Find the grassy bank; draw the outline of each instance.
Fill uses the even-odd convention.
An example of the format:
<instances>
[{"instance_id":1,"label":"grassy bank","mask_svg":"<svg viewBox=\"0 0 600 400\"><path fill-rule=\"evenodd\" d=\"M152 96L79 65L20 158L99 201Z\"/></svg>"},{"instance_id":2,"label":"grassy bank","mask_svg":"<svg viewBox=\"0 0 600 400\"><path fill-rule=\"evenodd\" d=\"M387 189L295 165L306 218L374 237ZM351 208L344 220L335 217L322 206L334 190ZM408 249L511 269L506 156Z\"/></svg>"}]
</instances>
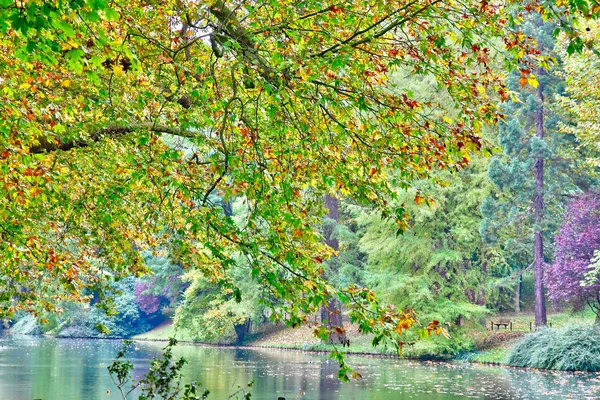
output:
<instances>
[{"instance_id":1,"label":"grassy bank","mask_svg":"<svg viewBox=\"0 0 600 400\"><path fill-rule=\"evenodd\" d=\"M496 329L493 333L489 330L479 333L476 337L476 342L473 351L460 355L459 358L474 362L501 364L506 364L509 353L514 346L521 341L524 336L531 333L530 328L535 330L535 319L532 313L506 313L491 316L486 320L488 329L491 321L498 321L503 319L512 321L512 330L502 328ZM576 313L571 312L549 313L547 319L548 323L548 327L557 328L561 328L579 325L592 325L596 316L587 307L584 311Z\"/></svg>"},{"instance_id":2,"label":"grassy bank","mask_svg":"<svg viewBox=\"0 0 600 400\"><path fill-rule=\"evenodd\" d=\"M533 315L528 313L504 314L492 315L487 320L487 330L471 324L452 331L450 339L435 337L418 341L414 344L403 348L403 356L407 358L432 359L458 359L472 362L504 364L512 347L522 339L529 331L529 323L534 321ZM242 345L254 347L291 349L328 352L335 349L335 346L325 344L315 337L311 328L306 327L292 328L272 325L264 328L263 332L253 333ZM372 343L372 336L360 334L356 326L347 325L347 334L351 344L345 351L352 354L399 355L393 347L380 346L373 348ZM135 336L134 339L160 341L166 340L170 337L174 337L181 341L194 342L193 335L184 330L176 330L171 323L166 323L151 331ZM548 320L554 328L580 324L593 324L594 314L588 311L581 313L558 313L550 314ZM513 329L489 330L490 321L497 321L501 319L507 319L513 322ZM210 344L235 345L235 338L226 338Z\"/></svg>"},{"instance_id":3,"label":"grassy bank","mask_svg":"<svg viewBox=\"0 0 600 400\"><path fill-rule=\"evenodd\" d=\"M194 341L192 336L187 331L183 330L176 330L174 326L171 321L167 321L169 322L164 323L150 331L134 336L133 339L139 340L162 341L168 341L169 338L175 338L179 341L190 342Z\"/></svg>"}]
</instances>

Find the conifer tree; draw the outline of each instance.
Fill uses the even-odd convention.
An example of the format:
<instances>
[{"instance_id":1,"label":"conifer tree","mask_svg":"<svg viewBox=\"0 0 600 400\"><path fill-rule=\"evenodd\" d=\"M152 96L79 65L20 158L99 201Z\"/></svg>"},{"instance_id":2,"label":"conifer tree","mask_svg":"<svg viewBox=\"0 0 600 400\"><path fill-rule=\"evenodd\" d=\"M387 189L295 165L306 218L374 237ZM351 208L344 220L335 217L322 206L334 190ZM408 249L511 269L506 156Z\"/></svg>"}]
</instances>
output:
<instances>
[{"instance_id":1,"label":"conifer tree","mask_svg":"<svg viewBox=\"0 0 600 400\"><path fill-rule=\"evenodd\" d=\"M572 142L572 137L558 133L559 118L552 110L552 102L556 94L562 92L562 83L549 64L530 67L508 77L508 87L517 92L519 100L506 105L506 119L499 127L498 140L502 151L491 160L488 173L497 190L482 203L482 211L485 217L480 228L482 235L489 241L498 241L503 244L508 259L516 270L519 277L523 270L533 266L535 286L534 294L536 327L546 326L546 312L544 292L544 269L550 255L549 249L544 250L544 242L548 243L556 227L556 222L564 204L563 196L578 190L570 170L574 161L564 151L566 143ZM555 41L554 33L556 26L550 23L544 23L539 15L533 15L524 23L524 32L535 38L542 56L555 57L554 47ZM529 265L514 265L528 259ZM553 67L557 68L561 60L555 59Z\"/></svg>"}]
</instances>

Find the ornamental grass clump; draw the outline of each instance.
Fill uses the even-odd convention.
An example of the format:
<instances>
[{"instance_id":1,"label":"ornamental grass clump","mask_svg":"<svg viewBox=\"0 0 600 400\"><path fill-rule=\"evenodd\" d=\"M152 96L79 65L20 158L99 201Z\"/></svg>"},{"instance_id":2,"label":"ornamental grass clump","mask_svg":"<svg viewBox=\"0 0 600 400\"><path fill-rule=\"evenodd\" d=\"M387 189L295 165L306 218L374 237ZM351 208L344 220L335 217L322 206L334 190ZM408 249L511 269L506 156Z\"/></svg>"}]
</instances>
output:
<instances>
[{"instance_id":1,"label":"ornamental grass clump","mask_svg":"<svg viewBox=\"0 0 600 400\"><path fill-rule=\"evenodd\" d=\"M513 366L539 368L569 371L600 371L600 328L596 326L575 326L559 329L550 329L546 328L525 336L523 340L514 347L509 354L507 364Z\"/></svg>"}]
</instances>

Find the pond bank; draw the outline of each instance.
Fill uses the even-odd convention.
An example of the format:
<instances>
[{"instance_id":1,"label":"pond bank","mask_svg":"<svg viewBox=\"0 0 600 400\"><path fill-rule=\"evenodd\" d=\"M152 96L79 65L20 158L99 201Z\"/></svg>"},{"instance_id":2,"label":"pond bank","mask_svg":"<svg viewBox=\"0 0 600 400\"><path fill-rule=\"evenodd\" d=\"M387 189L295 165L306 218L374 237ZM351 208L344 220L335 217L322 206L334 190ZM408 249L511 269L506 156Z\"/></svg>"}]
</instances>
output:
<instances>
[{"instance_id":1,"label":"pond bank","mask_svg":"<svg viewBox=\"0 0 600 400\"><path fill-rule=\"evenodd\" d=\"M489 363L493 365L501 365L505 355L513 344L523 336L524 332L490 332L481 330L469 332L469 336L472 337L472 343L462 345L466 350L454 354L435 352L439 348L433 345L430 341L424 340L412 346L406 346L400 356L395 349L381 346L374 348L372 344L372 336L359 334L357 327L349 326L347 332L351 345L343 349L347 354L382 357L401 358L412 360L458 360L479 363ZM276 349L302 351L316 353L328 353L336 348L331 345L323 344L320 340L314 337L311 329L304 327L297 328L281 327L272 327L265 332L253 335L242 344L236 344L234 338L228 341L214 342L203 342L195 341L184 332L175 330L172 325L167 323L151 331L132 337L136 340L165 342L171 337L176 337L180 342L225 347L237 347L251 349Z\"/></svg>"}]
</instances>

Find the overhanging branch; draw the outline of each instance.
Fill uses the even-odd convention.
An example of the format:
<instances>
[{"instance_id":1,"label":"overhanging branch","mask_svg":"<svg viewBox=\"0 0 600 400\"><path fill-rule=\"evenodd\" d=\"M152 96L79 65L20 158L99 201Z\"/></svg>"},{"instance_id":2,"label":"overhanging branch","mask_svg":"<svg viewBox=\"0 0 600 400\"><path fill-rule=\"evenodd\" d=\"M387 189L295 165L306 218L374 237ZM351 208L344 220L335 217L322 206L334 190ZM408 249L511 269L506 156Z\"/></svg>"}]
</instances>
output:
<instances>
[{"instance_id":1,"label":"overhanging branch","mask_svg":"<svg viewBox=\"0 0 600 400\"><path fill-rule=\"evenodd\" d=\"M220 0L214 0L209 7L210 13L217 19L220 24L219 30L226 36L234 40L240 48L235 50L242 58L257 68L260 76L268 82L278 87L282 84L283 77L259 54L256 43L237 19L233 10L226 6L224 2ZM215 39L222 41L221 34L216 34Z\"/></svg>"},{"instance_id":2,"label":"overhanging branch","mask_svg":"<svg viewBox=\"0 0 600 400\"><path fill-rule=\"evenodd\" d=\"M80 148L87 147L94 143L98 142L104 138L115 138L135 131L142 130L159 133L188 138L193 138L197 136L197 132L190 131L149 122L144 122L126 125L128 126L111 125L94 133L88 138L66 142L56 143L52 143L45 141L36 146L31 147L29 153L32 154L38 154L56 151L68 151L75 148Z\"/></svg>"}]
</instances>

